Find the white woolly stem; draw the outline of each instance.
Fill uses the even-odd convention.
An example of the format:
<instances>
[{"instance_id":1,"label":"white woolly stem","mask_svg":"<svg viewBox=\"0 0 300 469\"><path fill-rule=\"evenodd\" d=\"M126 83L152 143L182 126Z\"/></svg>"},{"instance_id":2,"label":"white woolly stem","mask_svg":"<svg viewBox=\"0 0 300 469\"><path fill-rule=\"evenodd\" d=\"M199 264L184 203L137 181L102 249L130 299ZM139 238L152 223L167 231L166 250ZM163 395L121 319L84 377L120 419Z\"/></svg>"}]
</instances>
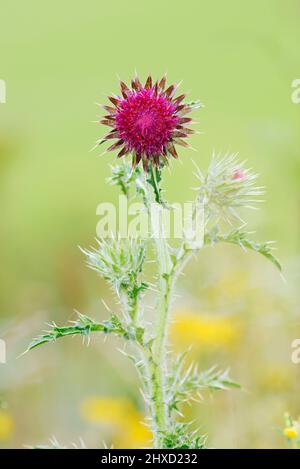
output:
<instances>
[{"instance_id":1,"label":"white woolly stem","mask_svg":"<svg viewBox=\"0 0 300 469\"><path fill-rule=\"evenodd\" d=\"M155 437L155 447L161 447L161 443L162 434L168 430L169 426L169 416L167 400L165 379L167 375L167 348L168 320L170 307L172 280L172 262L170 256L169 247L165 237L163 221L162 215L163 209L160 205L155 203L153 188L147 183L146 195L149 211L151 232L155 246L158 266L159 286L156 317L153 351L153 362L151 365L151 376L153 391L153 405L155 414L153 417L157 431ZM153 168L153 177L155 177Z\"/></svg>"}]
</instances>

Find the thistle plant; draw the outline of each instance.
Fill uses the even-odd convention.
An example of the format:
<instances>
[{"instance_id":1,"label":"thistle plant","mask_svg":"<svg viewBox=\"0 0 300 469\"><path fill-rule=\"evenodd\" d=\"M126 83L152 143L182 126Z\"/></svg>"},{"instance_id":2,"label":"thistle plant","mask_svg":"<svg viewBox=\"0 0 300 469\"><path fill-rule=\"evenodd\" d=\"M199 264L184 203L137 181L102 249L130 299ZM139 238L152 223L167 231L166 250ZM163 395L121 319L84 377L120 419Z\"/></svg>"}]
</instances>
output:
<instances>
[{"instance_id":1,"label":"thistle plant","mask_svg":"<svg viewBox=\"0 0 300 469\"><path fill-rule=\"evenodd\" d=\"M123 239L117 233L107 239L99 239L93 249L82 249L89 267L106 280L114 292L119 306L102 323L79 313L76 321L62 328L53 323L50 329L33 341L28 350L69 335L88 337L93 333L114 334L127 344L125 354L131 359L137 370L141 381L142 390L153 435L153 447L158 448L205 448L205 437L192 430L184 415L184 403L196 399L204 389L215 390L226 390L240 386L229 377L228 370L221 370L215 366L203 371L197 364L186 365L186 351L178 355L171 354L168 333L176 283L187 263L203 248L221 243L229 243L260 253L271 261L280 269L280 265L272 252L272 244L254 241L245 229L245 223L241 218L246 208L253 208L263 192L263 188L256 186L257 175L247 169L244 163L240 163L235 155L214 156L206 174L196 167L197 184L195 201L190 222L201 230L202 237L195 231L191 238L183 229L180 241L168 239L165 232L164 215L173 211L173 206L166 201L162 195L164 173L171 159L178 159L177 145L188 147L187 138L194 132L187 126L193 122L187 115L193 110L201 107L200 102L186 102L184 93L176 97L177 85L167 86L165 77L154 83L149 76L144 86L136 76L129 87L122 82L120 95L108 97L112 105L105 105L106 116L100 122L110 127L110 132L98 141L99 146L115 139L107 151L117 151L118 158L131 154L131 162L124 160L113 168L109 183L119 188L122 194L129 198L136 197L142 201L148 224L148 237L137 236ZM150 322L145 319L144 306L154 291L155 305ZM145 266L150 259L155 260L157 270L154 282ZM202 223L200 228L197 219L200 212Z\"/></svg>"}]
</instances>

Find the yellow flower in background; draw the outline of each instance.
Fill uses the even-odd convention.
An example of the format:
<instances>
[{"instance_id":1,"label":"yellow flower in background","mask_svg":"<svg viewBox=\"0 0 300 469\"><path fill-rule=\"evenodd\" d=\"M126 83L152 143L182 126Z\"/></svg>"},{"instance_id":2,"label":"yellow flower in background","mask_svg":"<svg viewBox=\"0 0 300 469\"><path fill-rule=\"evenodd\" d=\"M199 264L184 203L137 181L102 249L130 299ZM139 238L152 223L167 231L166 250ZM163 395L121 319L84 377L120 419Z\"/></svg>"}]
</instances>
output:
<instances>
[{"instance_id":1,"label":"yellow flower in background","mask_svg":"<svg viewBox=\"0 0 300 469\"><path fill-rule=\"evenodd\" d=\"M291 426L293 427L287 427L283 430L284 436L288 438L289 439L294 439L298 437L298 431L295 427Z\"/></svg>"},{"instance_id":2,"label":"yellow flower in background","mask_svg":"<svg viewBox=\"0 0 300 469\"><path fill-rule=\"evenodd\" d=\"M239 328L234 322L232 317L213 317L193 312L189 310L177 310L174 314L174 321L171 326L170 334L172 343L182 346L197 345L201 348L210 348L218 346L224 346L228 347L236 343L239 337Z\"/></svg>"},{"instance_id":3,"label":"yellow flower in background","mask_svg":"<svg viewBox=\"0 0 300 469\"><path fill-rule=\"evenodd\" d=\"M10 414L6 411L0 409L0 440L5 440L9 439L12 435L14 428L14 423L13 419Z\"/></svg>"},{"instance_id":4,"label":"yellow flower in background","mask_svg":"<svg viewBox=\"0 0 300 469\"><path fill-rule=\"evenodd\" d=\"M152 443L152 433L149 428L142 420L145 417L140 413L137 418L133 418L124 426L124 430L119 432L115 440L115 447L120 448L134 448L132 449L140 448L151 447Z\"/></svg>"},{"instance_id":5,"label":"yellow flower in background","mask_svg":"<svg viewBox=\"0 0 300 469\"><path fill-rule=\"evenodd\" d=\"M133 407L130 401L124 398L115 398L91 396L84 400L81 406L81 414L84 420L91 423L95 423L102 422L100 423L118 424L123 423L132 410Z\"/></svg>"},{"instance_id":6,"label":"yellow flower in background","mask_svg":"<svg viewBox=\"0 0 300 469\"><path fill-rule=\"evenodd\" d=\"M80 411L83 419L90 423L101 423L110 425L114 427L114 446L118 448L136 448L150 446L152 438L152 434L149 428L144 424L144 415L138 411L129 399L123 398L113 398L109 397L89 396L82 402Z\"/></svg>"}]
</instances>

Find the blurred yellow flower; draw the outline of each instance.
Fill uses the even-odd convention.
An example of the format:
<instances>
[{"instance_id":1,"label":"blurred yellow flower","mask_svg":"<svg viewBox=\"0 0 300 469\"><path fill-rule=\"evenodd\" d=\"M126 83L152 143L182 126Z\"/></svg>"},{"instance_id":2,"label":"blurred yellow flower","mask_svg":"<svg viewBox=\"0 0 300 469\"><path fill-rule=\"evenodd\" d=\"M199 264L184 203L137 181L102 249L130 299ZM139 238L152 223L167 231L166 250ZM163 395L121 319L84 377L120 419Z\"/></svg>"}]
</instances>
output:
<instances>
[{"instance_id":1,"label":"blurred yellow flower","mask_svg":"<svg viewBox=\"0 0 300 469\"><path fill-rule=\"evenodd\" d=\"M293 439L297 438L298 434L298 430L294 427L286 427L283 431L284 435L289 439Z\"/></svg>"},{"instance_id":2,"label":"blurred yellow flower","mask_svg":"<svg viewBox=\"0 0 300 469\"><path fill-rule=\"evenodd\" d=\"M6 411L0 409L0 440L5 440L10 438L13 432L14 427L14 423L13 419L10 414Z\"/></svg>"},{"instance_id":3,"label":"blurred yellow flower","mask_svg":"<svg viewBox=\"0 0 300 469\"><path fill-rule=\"evenodd\" d=\"M124 398L115 398L91 396L84 400L81 406L81 414L83 419L91 423L98 423L121 424L125 421L132 410L132 406L131 402Z\"/></svg>"},{"instance_id":4,"label":"blurred yellow flower","mask_svg":"<svg viewBox=\"0 0 300 469\"><path fill-rule=\"evenodd\" d=\"M137 419L132 419L125 424L123 431L120 431L115 440L115 446L118 448L132 448L134 449L147 447L151 447L152 443L152 434L148 426L145 425L142 420L144 417L141 413Z\"/></svg>"},{"instance_id":5,"label":"blurred yellow flower","mask_svg":"<svg viewBox=\"0 0 300 469\"><path fill-rule=\"evenodd\" d=\"M83 401L80 409L82 418L86 421L92 423L102 423L112 425L115 431L114 440L114 446L118 448L137 448L151 445L152 434L149 428L144 423L144 415L138 411L129 399L123 398L114 398L108 397L90 396Z\"/></svg>"},{"instance_id":6,"label":"blurred yellow flower","mask_svg":"<svg viewBox=\"0 0 300 469\"><path fill-rule=\"evenodd\" d=\"M174 314L174 321L171 326L171 340L175 345L177 344L181 346L196 345L200 347L230 346L237 342L239 335L239 327L234 323L232 318L216 317L212 317L187 310L177 310Z\"/></svg>"}]
</instances>

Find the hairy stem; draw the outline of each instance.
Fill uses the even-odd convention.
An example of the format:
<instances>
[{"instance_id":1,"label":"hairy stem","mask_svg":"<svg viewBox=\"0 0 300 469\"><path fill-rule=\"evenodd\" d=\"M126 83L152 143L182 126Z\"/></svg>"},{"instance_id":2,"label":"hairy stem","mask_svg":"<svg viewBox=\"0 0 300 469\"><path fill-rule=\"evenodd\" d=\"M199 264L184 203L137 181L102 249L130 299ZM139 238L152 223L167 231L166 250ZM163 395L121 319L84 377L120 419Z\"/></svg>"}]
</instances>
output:
<instances>
[{"instance_id":1,"label":"hairy stem","mask_svg":"<svg viewBox=\"0 0 300 469\"><path fill-rule=\"evenodd\" d=\"M123 308L123 312L125 317L126 322L134 327L138 325L138 316L139 310L140 296L141 295L137 294L132 297L130 297L127 290L123 291L119 294L120 302Z\"/></svg>"},{"instance_id":2,"label":"hairy stem","mask_svg":"<svg viewBox=\"0 0 300 469\"><path fill-rule=\"evenodd\" d=\"M174 284L178 276L188 261L192 256L194 251L183 246L178 254L176 262L173 264L170 253L171 251L165 236L163 214L166 209L166 205L157 194L160 194L159 182L157 179L157 170L151 167L151 175L147 178L141 177L136 180L138 190L143 196L144 202L148 212L150 223L150 233L155 247L158 270L158 296L156 310L156 319L153 336L154 340L152 350L150 354L144 354L147 370L149 397L149 408L153 423L154 441L154 446L162 449L164 434L172 429L172 424L168 407L167 385L166 378L168 374L167 359L167 348L168 328L170 308ZM158 176L160 180L160 174Z\"/></svg>"},{"instance_id":3,"label":"hairy stem","mask_svg":"<svg viewBox=\"0 0 300 469\"><path fill-rule=\"evenodd\" d=\"M166 388L165 383L165 378L167 374L167 338L168 320L171 296L172 276L171 277L172 265L168 244L165 238L163 220L162 216L163 212L163 208L155 202L155 193L148 183L147 191L148 207L149 211L151 232L155 245L158 267L158 284L159 288L156 314L157 318L155 326L155 340L153 346L153 361L150 365L150 376L152 384L154 415L153 417L155 425L155 447L162 447L162 436L163 432L167 431L169 426L169 419L167 401L165 393ZM155 179L155 174L153 169L153 176Z\"/></svg>"},{"instance_id":4,"label":"hairy stem","mask_svg":"<svg viewBox=\"0 0 300 469\"><path fill-rule=\"evenodd\" d=\"M130 310L131 319L133 326L137 326L139 322L139 316L140 298L140 294L138 293L131 299L130 304L131 312Z\"/></svg>"}]
</instances>

